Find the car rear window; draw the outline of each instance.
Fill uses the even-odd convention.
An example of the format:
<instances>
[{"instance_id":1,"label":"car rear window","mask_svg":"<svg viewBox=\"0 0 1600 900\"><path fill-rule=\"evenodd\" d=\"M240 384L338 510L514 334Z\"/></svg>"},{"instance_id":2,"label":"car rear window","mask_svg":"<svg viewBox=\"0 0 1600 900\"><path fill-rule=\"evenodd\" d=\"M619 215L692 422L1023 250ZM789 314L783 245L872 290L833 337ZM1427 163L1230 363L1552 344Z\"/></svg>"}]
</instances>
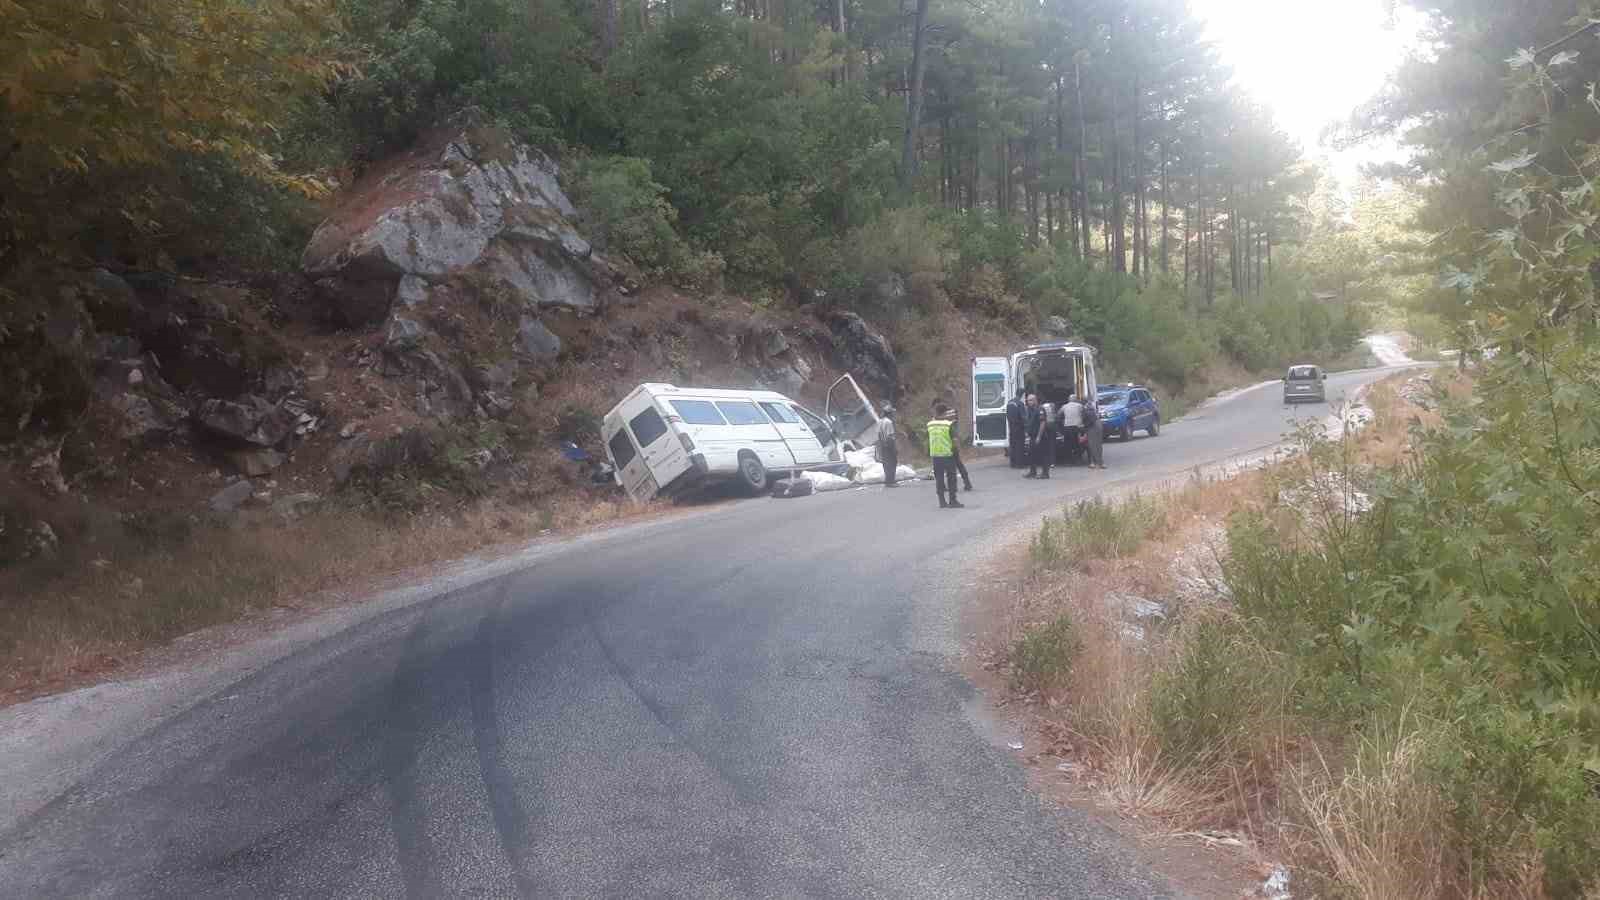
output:
<instances>
[{"instance_id":1,"label":"car rear window","mask_svg":"<svg viewBox=\"0 0 1600 900\"><path fill-rule=\"evenodd\" d=\"M613 463L617 469L622 469L632 462L636 454L635 448L629 439L625 429L619 428L609 441L608 445Z\"/></svg>"},{"instance_id":2,"label":"car rear window","mask_svg":"<svg viewBox=\"0 0 1600 900\"><path fill-rule=\"evenodd\" d=\"M1307 380L1317 378L1317 369L1313 366L1299 366L1290 368L1288 374L1288 378L1295 380Z\"/></svg>"},{"instance_id":3,"label":"car rear window","mask_svg":"<svg viewBox=\"0 0 1600 900\"><path fill-rule=\"evenodd\" d=\"M767 418L754 403L745 401L723 401L716 404L730 425L767 425L771 424Z\"/></svg>"},{"instance_id":4,"label":"car rear window","mask_svg":"<svg viewBox=\"0 0 1600 900\"><path fill-rule=\"evenodd\" d=\"M635 415L630 421L630 426L640 448L648 447L667 432L667 426L654 407L650 407Z\"/></svg>"},{"instance_id":5,"label":"car rear window","mask_svg":"<svg viewBox=\"0 0 1600 900\"><path fill-rule=\"evenodd\" d=\"M700 400L688 400L680 399L671 401L671 405L676 411L686 424L699 425L726 425L722 416L712 402Z\"/></svg>"},{"instance_id":6,"label":"car rear window","mask_svg":"<svg viewBox=\"0 0 1600 900\"><path fill-rule=\"evenodd\" d=\"M786 424L800 424L800 421L793 412L785 408L782 404L773 402L763 402L758 405L774 420Z\"/></svg>"}]
</instances>

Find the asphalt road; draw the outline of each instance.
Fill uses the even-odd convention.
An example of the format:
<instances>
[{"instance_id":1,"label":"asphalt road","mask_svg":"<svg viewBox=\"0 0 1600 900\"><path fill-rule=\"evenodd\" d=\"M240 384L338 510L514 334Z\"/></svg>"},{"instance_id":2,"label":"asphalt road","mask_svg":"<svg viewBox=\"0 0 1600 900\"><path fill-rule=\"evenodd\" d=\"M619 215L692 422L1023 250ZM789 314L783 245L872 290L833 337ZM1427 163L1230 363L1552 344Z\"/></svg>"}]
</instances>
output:
<instances>
[{"instance_id":1,"label":"asphalt road","mask_svg":"<svg viewBox=\"0 0 1600 900\"><path fill-rule=\"evenodd\" d=\"M939 511L930 483L787 500L758 499L582 542L502 577L387 612L315 641L144 726L47 803L0 829L0 894L9 897L165 896L848 897L1150 897L1182 894L1129 862L1112 835L1033 796L1002 732L957 668L957 613L974 564L1045 511L1112 485L1152 479L1275 443L1291 418L1327 415L1325 405L1286 410L1270 385L1203 409L1150 438L1106 445L1107 470L1061 469L1050 482L1023 481L996 459L971 466L977 487L964 510ZM1330 399L1386 373L1370 370L1331 377Z\"/></svg>"}]
</instances>

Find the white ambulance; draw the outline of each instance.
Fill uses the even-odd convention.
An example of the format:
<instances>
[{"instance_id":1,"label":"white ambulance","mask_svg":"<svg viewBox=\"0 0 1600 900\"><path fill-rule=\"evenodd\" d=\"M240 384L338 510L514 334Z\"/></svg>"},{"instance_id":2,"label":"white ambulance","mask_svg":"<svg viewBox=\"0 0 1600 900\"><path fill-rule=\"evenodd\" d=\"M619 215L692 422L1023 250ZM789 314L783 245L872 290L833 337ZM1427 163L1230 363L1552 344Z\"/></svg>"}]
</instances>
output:
<instances>
[{"instance_id":1,"label":"white ambulance","mask_svg":"<svg viewBox=\"0 0 1600 900\"><path fill-rule=\"evenodd\" d=\"M1052 409L1060 409L1070 396L1076 396L1081 401L1097 397L1097 386L1094 363L1095 351L1089 346L1062 341L1036 344L1009 356L993 357L977 357L972 360L973 444L978 447L1003 448L1009 445L1009 425L1006 413L1007 403L1021 387L1038 394L1040 402L1052 404ZM1063 448L1068 455L1075 454L1078 448Z\"/></svg>"}]
</instances>

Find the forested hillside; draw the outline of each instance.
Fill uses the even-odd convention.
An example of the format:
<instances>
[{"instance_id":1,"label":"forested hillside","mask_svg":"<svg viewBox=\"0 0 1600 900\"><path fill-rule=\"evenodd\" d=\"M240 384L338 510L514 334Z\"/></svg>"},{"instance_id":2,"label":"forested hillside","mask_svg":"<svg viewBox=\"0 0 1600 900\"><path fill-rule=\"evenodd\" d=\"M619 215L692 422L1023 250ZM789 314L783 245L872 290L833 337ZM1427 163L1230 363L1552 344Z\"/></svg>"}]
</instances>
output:
<instances>
[{"instance_id":1,"label":"forested hillside","mask_svg":"<svg viewBox=\"0 0 1600 900\"><path fill-rule=\"evenodd\" d=\"M423 547L422 558L619 513L612 484L595 483L582 460L600 458L599 417L640 381L768 385L816 404L837 372L856 371L872 393L920 416L938 398L966 405L970 359L1048 337L1081 339L1099 347L1101 380L1145 380L1157 390L1167 420L1201 397L1296 361L1361 364L1358 339L1395 291L1384 248L1354 225L1344 187L1323 179L1243 92L1178 0L1061 0L1041 5L833 0L828 3L541 0L0 0L0 384L0 594L18 598L0 632L39 651L20 667L57 672L137 643L328 584L335 574L392 568L401 546ZM141 592L180 571L189 585Z\"/></svg>"},{"instance_id":2,"label":"forested hillside","mask_svg":"<svg viewBox=\"0 0 1600 900\"><path fill-rule=\"evenodd\" d=\"M1064 0L1039 6L951 2L707 3L550 0L304 0L263 6L230 0L109 0L80 4L17 0L0 7L5 32L0 84L9 147L3 159L3 264L9 272L50 252L156 268L287 268L298 255L320 199L458 110L472 106L516 136L557 151L602 240L653 274L702 291L723 287L752 298L871 308L889 277L931 273L958 304L1008 316L1062 315L1134 376L1158 378L1177 390L1223 347L1252 368L1347 347L1361 322L1341 304L1309 304L1303 280L1280 277L1304 221L1292 198L1309 193L1315 177L1262 110L1228 84L1229 75L1178 0ZM1248 298L1276 303L1275 315L1226 314Z\"/></svg>"}]
</instances>

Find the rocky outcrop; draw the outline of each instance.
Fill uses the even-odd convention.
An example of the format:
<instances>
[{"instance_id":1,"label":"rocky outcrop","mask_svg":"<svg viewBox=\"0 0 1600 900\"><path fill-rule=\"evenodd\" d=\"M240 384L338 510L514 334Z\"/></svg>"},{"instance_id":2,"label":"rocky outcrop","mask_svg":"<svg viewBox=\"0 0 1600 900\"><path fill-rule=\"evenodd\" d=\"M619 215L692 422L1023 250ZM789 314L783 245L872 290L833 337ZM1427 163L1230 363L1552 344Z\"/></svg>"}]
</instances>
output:
<instances>
[{"instance_id":1,"label":"rocky outcrop","mask_svg":"<svg viewBox=\"0 0 1600 900\"><path fill-rule=\"evenodd\" d=\"M301 263L332 319L347 326L380 328L383 337L371 361L375 372L408 383L402 394L417 414L438 419L508 416L519 394L535 390L538 377L563 354L563 342L545 321L556 311L583 314L599 311L609 293L630 289L626 275L595 252L573 223L578 213L557 182L557 166L542 154L491 129L465 125L438 132L404 155L381 165L345 195L305 248Z\"/></svg>"},{"instance_id":2,"label":"rocky outcrop","mask_svg":"<svg viewBox=\"0 0 1600 900\"><path fill-rule=\"evenodd\" d=\"M442 288L469 288L456 294L502 292L530 311L553 307L592 311L621 276L611 265L595 256L590 245L572 223L578 213L557 182L558 168L549 158L490 129L465 126L424 141L414 151L379 168L345 196L332 216L317 229L302 256L302 269L314 280L333 317L353 327L381 324L395 307L416 309Z\"/></svg>"},{"instance_id":3,"label":"rocky outcrop","mask_svg":"<svg viewBox=\"0 0 1600 900\"><path fill-rule=\"evenodd\" d=\"M898 400L898 362L890 342L854 312L836 311L828 316L826 322L835 339L837 360L842 370L852 373L873 396L885 398L891 401Z\"/></svg>"}]
</instances>

